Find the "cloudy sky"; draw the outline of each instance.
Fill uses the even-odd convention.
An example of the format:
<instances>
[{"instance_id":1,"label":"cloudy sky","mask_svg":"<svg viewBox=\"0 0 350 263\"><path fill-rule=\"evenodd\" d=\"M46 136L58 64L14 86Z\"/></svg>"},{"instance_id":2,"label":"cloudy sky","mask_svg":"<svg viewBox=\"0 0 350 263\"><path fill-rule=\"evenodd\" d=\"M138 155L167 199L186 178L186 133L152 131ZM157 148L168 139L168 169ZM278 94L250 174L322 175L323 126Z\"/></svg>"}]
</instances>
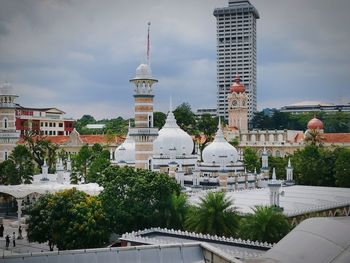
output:
<instances>
[{"instance_id":1,"label":"cloudy sky","mask_svg":"<svg viewBox=\"0 0 350 263\"><path fill-rule=\"evenodd\" d=\"M40 107L57 107L65 111L69 117L79 118L84 114L91 114L96 118L129 117L133 115L132 87L128 81L135 75L135 69L145 58L147 30L147 22L151 20L151 65L154 76L160 80L155 87L155 110L166 112L170 95L175 105L185 102L191 103L193 109L216 107L216 20L212 14L214 8L228 6L228 0L45 0L0 0L0 80L10 81L19 96L18 102L23 106ZM258 51L258 108L277 107L305 100L314 100L345 103L350 102L350 29L350 0L250 0L260 13L257 31Z\"/></svg>"}]
</instances>

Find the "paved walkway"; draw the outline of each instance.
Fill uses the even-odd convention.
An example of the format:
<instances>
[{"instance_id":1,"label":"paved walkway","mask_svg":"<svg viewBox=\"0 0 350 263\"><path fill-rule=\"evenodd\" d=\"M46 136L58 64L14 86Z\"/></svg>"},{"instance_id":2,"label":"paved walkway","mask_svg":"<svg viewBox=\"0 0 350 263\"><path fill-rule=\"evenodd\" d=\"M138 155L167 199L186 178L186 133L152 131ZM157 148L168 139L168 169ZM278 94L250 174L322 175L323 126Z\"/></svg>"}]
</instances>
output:
<instances>
[{"instance_id":1,"label":"paved walkway","mask_svg":"<svg viewBox=\"0 0 350 263\"><path fill-rule=\"evenodd\" d=\"M3 219L4 231L4 236L1 238L0 236L0 258L7 255L16 254L28 253L35 252L44 252L49 251L49 248L47 244L32 243L28 242L26 232L23 224L22 227L23 231L22 232L23 239L17 239L18 235L18 229L15 225L16 219ZM8 249L6 249L5 237L8 233L10 237L10 245ZM15 232L16 238L16 245L17 246L13 247L12 238L12 233Z\"/></svg>"}]
</instances>

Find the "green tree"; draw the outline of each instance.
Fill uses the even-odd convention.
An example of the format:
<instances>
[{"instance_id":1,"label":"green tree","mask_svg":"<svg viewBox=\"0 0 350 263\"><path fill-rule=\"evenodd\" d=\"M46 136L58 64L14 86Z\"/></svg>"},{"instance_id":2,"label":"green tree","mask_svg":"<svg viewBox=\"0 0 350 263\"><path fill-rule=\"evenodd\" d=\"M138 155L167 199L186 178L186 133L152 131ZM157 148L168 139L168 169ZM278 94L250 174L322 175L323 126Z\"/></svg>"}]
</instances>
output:
<instances>
[{"instance_id":1,"label":"green tree","mask_svg":"<svg viewBox=\"0 0 350 263\"><path fill-rule=\"evenodd\" d=\"M197 125L197 127L200 133L204 134L205 138L204 142L199 145L200 147L201 154L208 142L212 141L216 131L217 131L218 122L218 118L214 118L209 114L203 114L199 119ZM202 155L201 158L202 160Z\"/></svg>"},{"instance_id":2,"label":"green tree","mask_svg":"<svg viewBox=\"0 0 350 263\"><path fill-rule=\"evenodd\" d=\"M24 145L17 145L13 150L8 159L14 163L15 171L16 174L18 179L19 179L20 183L24 183L27 184L31 183L33 179L34 169L34 165L31 153L29 151Z\"/></svg>"},{"instance_id":3,"label":"green tree","mask_svg":"<svg viewBox=\"0 0 350 263\"><path fill-rule=\"evenodd\" d=\"M189 210L189 206L188 202L187 197L184 193L176 194L178 193L173 193L170 198L170 200L168 208L166 212L166 227L169 229L177 229L184 230L185 220Z\"/></svg>"},{"instance_id":4,"label":"green tree","mask_svg":"<svg viewBox=\"0 0 350 263\"><path fill-rule=\"evenodd\" d=\"M105 189L100 194L104 210L109 220L111 231L121 234L127 232L149 227L165 227L169 202L173 192L179 194L180 188L176 181L168 176L168 175L141 169L136 169L129 167L115 167L111 166L103 171L98 181Z\"/></svg>"},{"instance_id":5,"label":"green tree","mask_svg":"<svg viewBox=\"0 0 350 263\"><path fill-rule=\"evenodd\" d=\"M42 243L49 242L50 251L56 245L59 250L74 249L78 249L100 247L108 240L109 233L106 227L107 223L101 204L97 197L90 196L73 188L73 189L53 194L44 195L35 203L31 207L28 212L29 217L27 221L28 226L27 233L29 241Z\"/></svg>"},{"instance_id":6,"label":"green tree","mask_svg":"<svg viewBox=\"0 0 350 263\"><path fill-rule=\"evenodd\" d=\"M350 150L346 148L342 148L338 150L338 152L334 167L334 172L336 180L336 185L340 187L350 187L350 161L349 163L350 157Z\"/></svg>"},{"instance_id":7,"label":"green tree","mask_svg":"<svg viewBox=\"0 0 350 263\"><path fill-rule=\"evenodd\" d=\"M186 220L186 229L196 232L200 233L204 233L212 235L225 236L235 236L237 232L239 224L239 217L233 207L233 201L225 197L224 192L208 192L206 196L200 199L200 203L196 206L191 209Z\"/></svg>"},{"instance_id":8,"label":"green tree","mask_svg":"<svg viewBox=\"0 0 350 263\"><path fill-rule=\"evenodd\" d=\"M156 127L160 129L164 126L166 119L166 114L162 112L154 112L153 116L154 118L154 127Z\"/></svg>"},{"instance_id":9,"label":"green tree","mask_svg":"<svg viewBox=\"0 0 350 263\"><path fill-rule=\"evenodd\" d=\"M247 170L252 172L256 169L259 170L260 168L260 162L259 158L255 149L250 147L245 147L243 157L244 155L244 164Z\"/></svg>"},{"instance_id":10,"label":"green tree","mask_svg":"<svg viewBox=\"0 0 350 263\"><path fill-rule=\"evenodd\" d=\"M13 161L9 160L6 160L1 163L0 164L0 184L5 185L9 185L7 184L14 185L21 184L21 179L19 175L16 170L16 167Z\"/></svg>"},{"instance_id":11,"label":"green tree","mask_svg":"<svg viewBox=\"0 0 350 263\"><path fill-rule=\"evenodd\" d=\"M276 175L277 179L286 179L286 168L288 164L288 156L286 157L276 157L270 156L269 159L269 166L275 168L276 172Z\"/></svg>"},{"instance_id":12,"label":"green tree","mask_svg":"<svg viewBox=\"0 0 350 263\"><path fill-rule=\"evenodd\" d=\"M290 230L290 226L287 219L279 209L275 207L261 206L257 206L254 210L254 214L249 214L246 218L242 220L240 231L241 238L256 241L272 243L276 243L287 234Z\"/></svg>"},{"instance_id":13,"label":"green tree","mask_svg":"<svg viewBox=\"0 0 350 263\"><path fill-rule=\"evenodd\" d=\"M75 184L84 179L87 178L88 168L91 162L91 158L92 154L91 150L88 145L83 145L79 151L72 159L72 167L71 182Z\"/></svg>"},{"instance_id":14,"label":"green tree","mask_svg":"<svg viewBox=\"0 0 350 263\"><path fill-rule=\"evenodd\" d=\"M190 104L186 103L183 103L177 107L174 112L175 117L177 121L177 123L180 127L182 129L191 134L196 130L196 123L195 114L192 112Z\"/></svg>"}]
</instances>

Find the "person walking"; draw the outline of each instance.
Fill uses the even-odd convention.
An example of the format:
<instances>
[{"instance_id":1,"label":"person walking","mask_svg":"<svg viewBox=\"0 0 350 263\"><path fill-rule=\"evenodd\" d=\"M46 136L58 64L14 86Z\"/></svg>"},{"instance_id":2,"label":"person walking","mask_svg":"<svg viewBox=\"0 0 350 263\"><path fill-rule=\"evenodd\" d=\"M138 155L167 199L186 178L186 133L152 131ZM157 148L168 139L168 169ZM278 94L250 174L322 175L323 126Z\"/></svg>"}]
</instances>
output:
<instances>
[{"instance_id":1,"label":"person walking","mask_svg":"<svg viewBox=\"0 0 350 263\"><path fill-rule=\"evenodd\" d=\"M22 233L22 229L21 226L19 226L18 231L18 239L23 239Z\"/></svg>"},{"instance_id":2,"label":"person walking","mask_svg":"<svg viewBox=\"0 0 350 263\"><path fill-rule=\"evenodd\" d=\"M12 239L13 243L13 247L17 246L16 245L16 241L15 232L13 232Z\"/></svg>"},{"instance_id":3,"label":"person walking","mask_svg":"<svg viewBox=\"0 0 350 263\"><path fill-rule=\"evenodd\" d=\"M2 223L0 226L0 237L3 237L4 231L4 227Z\"/></svg>"},{"instance_id":4,"label":"person walking","mask_svg":"<svg viewBox=\"0 0 350 263\"><path fill-rule=\"evenodd\" d=\"M6 249L8 250L10 242L10 236L7 234L5 238L6 240Z\"/></svg>"}]
</instances>

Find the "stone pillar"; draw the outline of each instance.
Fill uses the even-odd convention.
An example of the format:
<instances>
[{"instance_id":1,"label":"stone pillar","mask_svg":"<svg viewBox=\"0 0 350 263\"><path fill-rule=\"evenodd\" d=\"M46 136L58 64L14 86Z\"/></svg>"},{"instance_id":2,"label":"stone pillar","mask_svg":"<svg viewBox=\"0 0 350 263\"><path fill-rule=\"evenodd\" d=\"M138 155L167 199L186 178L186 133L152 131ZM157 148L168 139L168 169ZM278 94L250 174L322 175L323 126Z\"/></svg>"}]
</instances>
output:
<instances>
[{"instance_id":1,"label":"stone pillar","mask_svg":"<svg viewBox=\"0 0 350 263\"><path fill-rule=\"evenodd\" d=\"M18 208L17 212L18 220L18 225L19 227L21 223L22 209L22 204L23 198L16 198Z\"/></svg>"}]
</instances>

